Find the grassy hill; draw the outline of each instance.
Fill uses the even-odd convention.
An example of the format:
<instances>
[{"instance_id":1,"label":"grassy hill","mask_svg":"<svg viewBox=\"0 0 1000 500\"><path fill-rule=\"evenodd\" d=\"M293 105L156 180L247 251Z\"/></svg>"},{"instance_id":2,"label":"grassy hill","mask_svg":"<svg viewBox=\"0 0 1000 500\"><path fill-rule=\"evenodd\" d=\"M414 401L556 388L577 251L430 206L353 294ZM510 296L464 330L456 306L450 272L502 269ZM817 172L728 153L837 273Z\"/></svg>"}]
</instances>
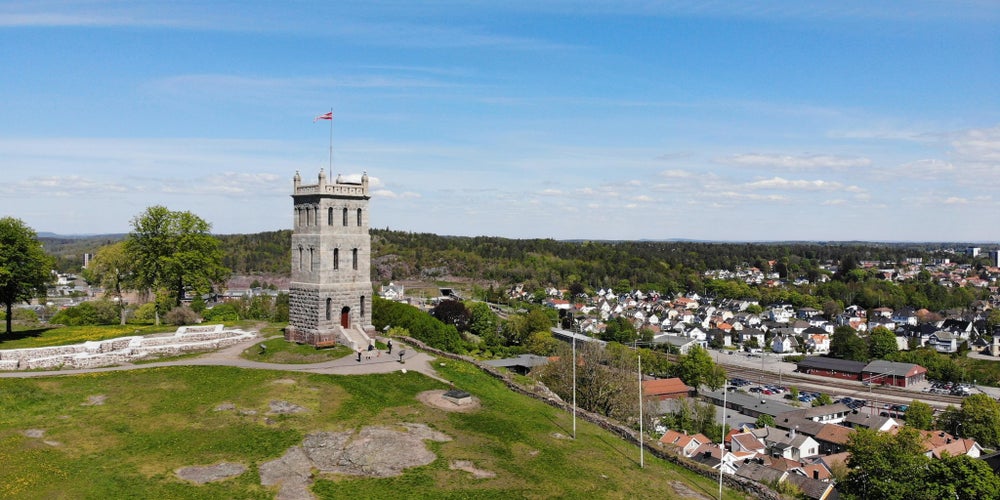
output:
<instances>
[{"instance_id":1,"label":"grassy hill","mask_svg":"<svg viewBox=\"0 0 1000 500\"><path fill-rule=\"evenodd\" d=\"M278 458L312 432L354 430L373 425L424 424L453 438L448 442L425 442L437 458L428 465L407 469L398 477L374 478L319 475L311 489L319 498L393 498L714 498L717 484L646 454L646 468L639 469L637 448L580 419L577 440L568 439L572 426L570 415L513 392L469 364L444 359L434 364L441 376L480 399L482 407L470 413L449 412L426 405L416 398L423 391L448 388L442 383L414 372L358 376L338 376L218 367L170 367L35 379L0 378L0 498L275 498L277 488L262 486L258 466ZM227 480L199 485L179 478L174 471L182 467L211 465L223 462L244 464L247 472ZM468 472L448 467L456 460L467 460L479 469L495 473L495 477L476 479ZM304 407L304 413L269 415L268 408L277 400ZM729 491L726 498L745 498Z\"/></svg>"}]
</instances>

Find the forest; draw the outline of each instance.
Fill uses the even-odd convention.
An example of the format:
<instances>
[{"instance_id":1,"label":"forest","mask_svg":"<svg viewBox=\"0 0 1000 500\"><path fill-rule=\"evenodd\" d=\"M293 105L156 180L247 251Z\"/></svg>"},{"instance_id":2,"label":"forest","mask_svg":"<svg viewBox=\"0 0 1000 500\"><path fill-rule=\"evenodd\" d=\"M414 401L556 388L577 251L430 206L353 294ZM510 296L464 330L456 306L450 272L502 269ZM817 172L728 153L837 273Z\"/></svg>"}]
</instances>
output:
<instances>
[{"instance_id":1,"label":"forest","mask_svg":"<svg viewBox=\"0 0 1000 500\"><path fill-rule=\"evenodd\" d=\"M722 298L747 298L766 304L784 302L828 311L854 304L867 308L883 306L925 308L935 311L964 308L984 294L973 289L940 287L927 272L904 284L875 278L874 270L858 268L862 261L901 263L907 259L920 258L927 262L940 257L981 270L985 265L985 257L974 258L951 249L966 247L964 243L773 242L751 243L668 241L560 241L549 239L447 236L372 228L372 281L378 283L406 280L444 281L456 277L470 280L485 289L494 286L494 294L516 282L533 292L548 286L590 292L609 287L618 292L638 289L669 295L694 291ZM224 265L236 275L289 275L290 230L282 230L250 234L218 235ZM79 270L83 255L122 237L117 235L86 238L40 238L48 251L57 258L57 268L62 271ZM748 285L735 280L716 280L704 277L705 270L733 270L753 266L764 272L777 272L784 280L807 279L811 284L772 288ZM814 283L830 264L840 267L827 283Z\"/></svg>"}]
</instances>

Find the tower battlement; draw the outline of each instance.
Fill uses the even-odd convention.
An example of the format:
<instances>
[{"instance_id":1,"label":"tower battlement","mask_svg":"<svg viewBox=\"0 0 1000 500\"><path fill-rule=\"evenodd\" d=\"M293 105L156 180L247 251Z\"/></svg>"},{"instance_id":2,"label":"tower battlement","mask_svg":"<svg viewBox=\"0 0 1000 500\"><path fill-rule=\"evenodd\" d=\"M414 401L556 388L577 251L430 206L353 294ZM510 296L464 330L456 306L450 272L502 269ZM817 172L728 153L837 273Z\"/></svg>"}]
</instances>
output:
<instances>
[{"instance_id":1,"label":"tower battlement","mask_svg":"<svg viewBox=\"0 0 1000 500\"><path fill-rule=\"evenodd\" d=\"M370 199L368 177L365 172L361 178L361 182L349 182L344 180L342 176L338 174L333 183L328 183L325 172L321 168L318 178L317 184L305 185L301 184L301 176L297 171L293 181L294 187L293 196L325 195L345 198Z\"/></svg>"}]
</instances>

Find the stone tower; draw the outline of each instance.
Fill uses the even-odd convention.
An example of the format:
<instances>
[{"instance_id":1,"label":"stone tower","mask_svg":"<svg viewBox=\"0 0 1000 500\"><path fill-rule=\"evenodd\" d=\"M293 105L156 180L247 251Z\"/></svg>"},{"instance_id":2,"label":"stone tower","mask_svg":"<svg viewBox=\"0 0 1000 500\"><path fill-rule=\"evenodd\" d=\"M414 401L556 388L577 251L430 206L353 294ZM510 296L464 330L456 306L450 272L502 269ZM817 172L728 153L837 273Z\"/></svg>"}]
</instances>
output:
<instances>
[{"instance_id":1,"label":"stone tower","mask_svg":"<svg viewBox=\"0 0 1000 500\"><path fill-rule=\"evenodd\" d=\"M371 323L372 287L370 276L369 193L368 175L364 174L359 182L346 182L339 175L333 183L328 183L325 173L321 169L316 185L303 185L297 171L293 181L294 222L291 243L291 277L289 301L289 323L285 333L286 340L318 346L328 346L339 342L356 350L366 348L374 331Z\"/></svg>"}]
</instances>

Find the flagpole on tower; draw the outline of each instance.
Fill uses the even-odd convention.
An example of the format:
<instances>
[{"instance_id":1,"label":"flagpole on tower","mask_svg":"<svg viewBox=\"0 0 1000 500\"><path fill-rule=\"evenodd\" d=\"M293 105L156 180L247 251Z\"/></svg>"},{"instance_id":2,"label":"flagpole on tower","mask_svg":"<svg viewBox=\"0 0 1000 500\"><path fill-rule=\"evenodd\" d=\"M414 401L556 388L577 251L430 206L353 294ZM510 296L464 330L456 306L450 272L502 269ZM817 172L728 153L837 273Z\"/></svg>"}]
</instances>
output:
<instances>
[{"instance_id":1,"label":"flagpole on tower","mask_svg":"<svg viewBox=\"0 0 1000 500\"><path fill-rule=\"evenodd\" d=\"M331 111L327 113L319 115L314 118L314 122L321 120L330 120L330 129L329 152L329 169L332 174L332 170L333 149L332 145L333 133L333 112L331 107Z\"/></svg>"},{"instance_id":2,"label":"flagpole on tower","mask_svg":"<svg viewBox=\"0 0 1000 500\"><path fill-rule=\"evenodd\" d=\"M331 176L333 171L332 165L333 153L332 141L333 137L333 112L331 107L330 114L330 130L329 153L329 170Z\"/></svg>"}]
</instances>

